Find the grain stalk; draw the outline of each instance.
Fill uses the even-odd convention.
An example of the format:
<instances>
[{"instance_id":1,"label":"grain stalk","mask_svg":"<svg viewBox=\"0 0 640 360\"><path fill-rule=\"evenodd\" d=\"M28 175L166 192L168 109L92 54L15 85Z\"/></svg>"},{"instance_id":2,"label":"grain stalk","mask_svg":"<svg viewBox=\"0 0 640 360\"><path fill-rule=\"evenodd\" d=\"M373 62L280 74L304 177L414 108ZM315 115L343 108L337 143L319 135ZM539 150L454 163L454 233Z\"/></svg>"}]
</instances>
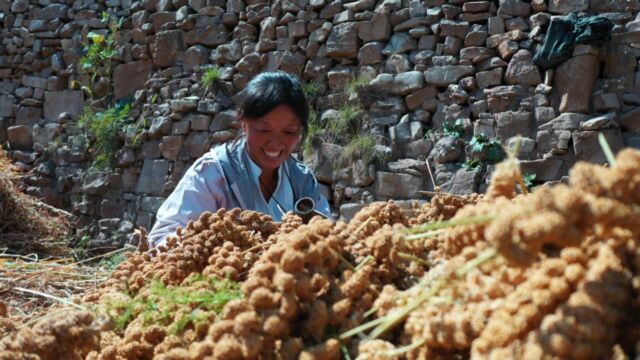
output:
<instances>
[{"instance_id":1,"label":"grain stalk","mask_svg":"<svg viewBox=\"0 0 640 360\"><path fill-rule=\"evenodd\" d=\"M496 249L491 248L484 251L474 258L470 260L451 274L449 275L454 275L454 279L443 277L435 279L427 291L424 292L404 306L390 313L383 317L368 322L341 334L339 338L344 341L352 336L372 328L374 328L367 338L372 340L381 336L404 320L410 313L418 308L426 302L430 303L439 302L450 302L451 299L434 296L447 286L451 282L448 280L455 280L463 278L468 272L493 258L497 253Z\"/></svg>"},{"instance_id":2,"label":"grain stalk","mask_svg":"<svg viewBox=\"0 0 640 360\"><path fill-rule=\"evenodd\" d=\"M384 354L385 356L390 357L398 356L411 351L417 348L418 348L426 343L426 338L421 340L413 343L402 347L391 350L385 351Z\"/></svg>"},{"instance_id":3,"label":"grain stalk","mask_svg":"<svg viewBox=\"0 0 640 360\"><path fill-rule=\"evenodd\" d=\"M406 234L413 234L405 237L405 240L413 240L431 236L434 231L446 229L452 227L463 225L479 224L483 224L495 219L498 215L478 215L476 216L471 216L463 218L440 221L430 223L409 228L402 231Z\"/></svg>"},{"instance_id":4,"label":"grain stalk","mask_svg":"<svg viewBox=\"0 0 640 360\"><path fill-rule=\"evenodd\" d=\"M605 155L610 166L615 166L616 163L615 156L605 137L602 133L598 133L598 140L601 147Z\"/></svg>"},{"instance_id":5,"label":"grain stalk","mask_svg":"<svg viewBox=\"0 0 640 360\"><path fill-rule=\"evenodd\" d=\"M428 261L411 254L402 252L398 252L398 257L408 260L413 261L427 268L429 268L433 265Z\"/></svg>"},{"instance_id":6,"label":"grain stalk","mask_svg":"<svg viewBox=\"0 0 640 360\"><path fill-rule=\"evenodd\" d=\"M34 290L26 289L19 287L14 287L13 290L28 294L40 296L48 299L56 301L69 306L75 307L81 310L88 311L89 309L81 305L75 303L70 300L62 298L49 294Z\"/></svg>"}]
</instances>

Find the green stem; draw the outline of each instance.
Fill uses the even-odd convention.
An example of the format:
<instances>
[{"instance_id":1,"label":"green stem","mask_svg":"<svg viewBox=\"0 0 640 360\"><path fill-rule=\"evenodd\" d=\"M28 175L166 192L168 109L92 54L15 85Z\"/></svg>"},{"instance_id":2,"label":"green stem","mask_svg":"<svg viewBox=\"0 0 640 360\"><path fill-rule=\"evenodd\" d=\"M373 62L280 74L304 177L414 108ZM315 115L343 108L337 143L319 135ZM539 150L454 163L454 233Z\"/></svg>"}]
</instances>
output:
<instances>
[{"instance_id":1,"label":"green stem","mask_svg":"<svg viewBox=\"0 0 640 360\"><path fill-rule=\"evenodd\" d=\"M349 338L356 334L357 334L374 327L381 323L382 323L386 320L386 316L371 321L356 327L341 334L339 337L340 340L344 340Z\"/></svg>"},{"instance_id":2,"label":"green stem","mask_svg":"<svg viewBox=\"0 0 640 360\"><path fill-rule=\"evenodd\" d=\"M372 260L373 260L373 257L371 255L367 255L356 267L355 270L356 272L362 268L368 263Z\"/></svg>"},{"instance_id":3,"label":"green stem","mask_svg":"<svg viewBox=\"0 0 640 360\"><path fill-rule=\"evenodd\" d=\"M398 348L392 350L386 351L384 353L387 357L391 357L398 356L413 350L425 344L427 339L423 339L408 345Z\"/></svg>"},{"instance_id":4,"label":"green stem","mask_svg":"<svg viewBox=\"0 0 640 360\"><path fill-rule=\"evenodd\" d=\"M615 166L616 163L615 156L604 135L600 132L599 134L598 132L598 140L601 147L607 159L610 166Z\"/></svg>"},{"instance_id":5,"label":"green stem","mask_svg":"<svg viewBox=\"0 0 640 360\"><path fill-rule=\"evenodd\" d=\"M85 307L75 303L67 299L65 299L52 295L44 293L39 291L21 288L19 287L14 287L13 290L34 295L36 295L52 300L54 300L69 306L75 307L81 310L88 311L89 311L89 309Z\"/></svg>"},{"instance_id":6,"label":"green stem","mask_svg":"<svg viewBox=\"0 0 640 360\"><path fill-rule=\"evenodd\" d=\"M356 267L355 267L345 258L341 254L337 252L332 249L329 250L336 255L349 269L355 272L356 271Z\"/></svg>"},{"instance_id":7,"label":"green stem","mask_svg":"<svg viewBox=\"0 0 640 360\"><path fill-rule=\"evenodd\" d=\"M486 223L490 221L496 217L496 215L478 215L476 216L471 216L463 218L440 221L418 226L405 230L406 232L411 234L422 233L430 231L438 230L461 225L478 224Z\"/></svg>"},{"instance_id":8,"label":"green stem","mask_svg":"<svg viewBox=\"0 0 640 360\"><path fill-rule=\"evenodd\" d=\"M497 253L496 249L490 248L482 252L475 258L467 262L462 268L458 269L455 273L458 278L462 278L464 276L471 270L475 268L494 257Z\"/></svg>"},{"instance_id":9,"label":"green stem","mask_svg":"<svg viewBox=\"0 0 640 360\"><path fill-rule=\"evenodd\" d=\"M428 268L432 266L429 262L425 260L414 255L402 252L398 252L398 256L401 258L408 260L413 261L424 266Z\"/></svg>"},{"instance_id":10,"label":"green stem","mask_svg":"<svg viewBox=\"0 0 640 360\"><path fill-rule=\"evenodd\" d=\"M444 287L446 283L443 279L439 279L431 286L429 290L419 296L397 312L387 315L384 322L372 331L372 333L367 337L370 339L375 339L382 335L408 316L412 312L438 292Z\"/></svg>"},{"instance_id":11,"label":"green stem","mask_svg":"<svg viewBox=\"0 0 640 360\"><path fill-rule=\"evenodd\" d=\"M403 240L410 241L419 240L423 239L432 238L437 236L443 233L445 229L439 229L441 230L429 231L425 232L406 236Z\"/></svg>"}]
</instances>

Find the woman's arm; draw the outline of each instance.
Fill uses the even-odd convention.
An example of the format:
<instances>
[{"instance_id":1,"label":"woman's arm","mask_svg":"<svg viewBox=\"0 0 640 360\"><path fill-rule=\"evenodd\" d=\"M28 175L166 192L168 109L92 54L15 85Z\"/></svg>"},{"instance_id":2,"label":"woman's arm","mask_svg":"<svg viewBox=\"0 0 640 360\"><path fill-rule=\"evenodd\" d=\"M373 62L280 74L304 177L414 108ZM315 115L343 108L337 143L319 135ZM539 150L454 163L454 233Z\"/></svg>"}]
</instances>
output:
<instances>
[{"instance_id":1,"label":"woman's arm","mask_svg":"<svg viewBox=\"0 0 640 360\"><path fill-rule=\"evenodd\" d=\"M148 237L151 246L157 246L163 244L167 237L174 234L178 226L184 228L190 220L196 219L205 211L213 212L228 205L226 183L217 161L212 157L211 153L207 153L193 164L186 172L174 190L158 210L156 221Z\"/></svg>"}]
</instances>

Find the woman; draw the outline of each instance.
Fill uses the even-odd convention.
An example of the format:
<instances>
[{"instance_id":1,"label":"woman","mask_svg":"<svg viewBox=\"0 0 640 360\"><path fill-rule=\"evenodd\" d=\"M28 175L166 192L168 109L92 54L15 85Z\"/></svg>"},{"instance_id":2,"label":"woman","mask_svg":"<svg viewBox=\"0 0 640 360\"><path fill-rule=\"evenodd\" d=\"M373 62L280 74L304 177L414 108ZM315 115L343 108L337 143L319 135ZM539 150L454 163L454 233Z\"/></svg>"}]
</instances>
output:
<instances>
[{"instance_id":1,"label":"woman","mask_svg":"<svg viewBox=\"0 0 640 360\"><path fill-rule=\"evenodd\" d=\"M293 211L295 202L304 197L309 197L315 201L317 211L329 217L330 213L328 201L321 195L319 185L308 167L290 156L304 138L308 129L308 105L298 79L282 71L258 74L247 86L239 111L239 120L245 136L231 144L220 145L199 158L186 172L171 195L167 198L158 211L155 224L149 235L150 245L155 246L162 244L168 236L174 234L178 226L185 228L188 221L199 217L201 213L222 208L230 209L238 207L245 210L255 210L268 214L276 221L280 221L286 212Z\"/></svg>"}]
</instances>

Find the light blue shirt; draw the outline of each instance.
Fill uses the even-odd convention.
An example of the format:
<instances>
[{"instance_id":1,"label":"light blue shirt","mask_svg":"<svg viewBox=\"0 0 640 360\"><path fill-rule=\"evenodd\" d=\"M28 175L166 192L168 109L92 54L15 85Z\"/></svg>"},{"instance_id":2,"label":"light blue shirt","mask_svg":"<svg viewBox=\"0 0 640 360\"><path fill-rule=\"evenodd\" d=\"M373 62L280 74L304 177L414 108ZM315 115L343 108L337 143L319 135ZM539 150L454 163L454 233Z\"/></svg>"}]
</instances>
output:
<instances>
[{"instance_id":1,"label":"light blue shirt","mask_svg":"<svg viewBox=\"0 0 640 360\"><path fill-rule=\"evenodd\" d=\"M316 204L316 210L331 219L331 213L328 201L320 193L318 183L305 165L290 158L278 168L278 181L275 192L267 204L257 182L262 169L249 158L244 142L240 142L240 147L230 151L225 145L212 149L194 162L188 169L173 191L158 210L155 223L147 238L152 246L162 245L168 236L175 234L177 227L185 228L190 220L195 220L206 211L214 212L221 208L230 209L238 207L244 210L256 210L268 214L276 221L280 221L286 212L293 211L296 197L308 196L313 198ZM235 172L230 169L225 172L231 162L238 168Z\"/></svg>"}]
</instances>

